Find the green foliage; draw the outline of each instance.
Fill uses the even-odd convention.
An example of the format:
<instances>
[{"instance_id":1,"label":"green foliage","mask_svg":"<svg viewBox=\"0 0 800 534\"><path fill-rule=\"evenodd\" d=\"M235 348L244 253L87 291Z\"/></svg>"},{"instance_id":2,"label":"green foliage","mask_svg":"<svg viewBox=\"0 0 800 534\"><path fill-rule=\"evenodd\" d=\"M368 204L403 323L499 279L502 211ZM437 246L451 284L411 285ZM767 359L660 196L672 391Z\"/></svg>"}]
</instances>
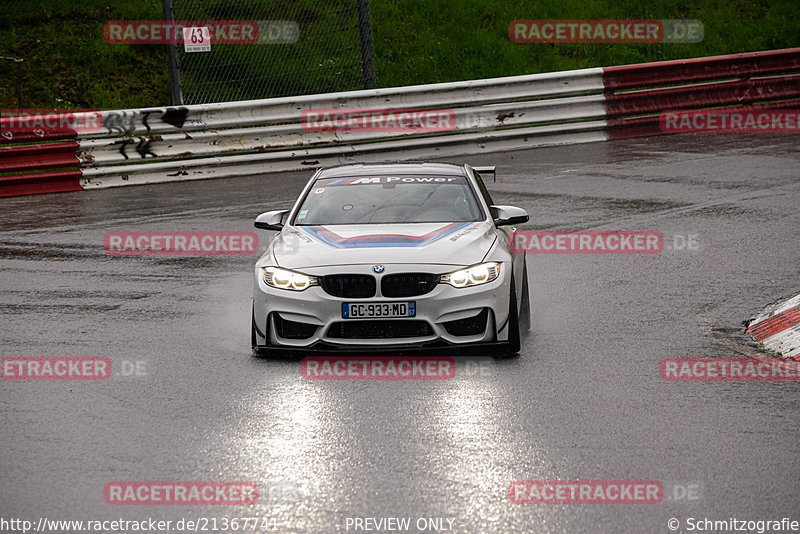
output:
<instances>
[{"instance_id":1,"label":"green foliage","mask_svg":"<svg viewBox=\"0 0 800 534\"><path fill-rule=\"evenodd\" d=\"M25 61L17 64L4 60L0 66L0 108L16 107L17 76L22 75L23 107L52 107L110 108L143 107L166 103L170 97L164 45L109 45L103 39L103 28L106 21L125 19L161 19L161 6L158 0L83 0L79 2L48 0L27 0L0 3L0 55L20 57Z\"/></svg>"},{"instance_id":2,"label":"green foliage","mask_svg":"<svg viewBox=\"0 0 800 534\"><path fill-rule=\"evenodd\" d=\"M377 86L384 87L493 77L791 47L800 45L800 18L796 0L660 0L480 0L371 0ZM0 64L0 107L15 107L17 76L22 75L24 107L81 107L102 109L155 106L169 104L169 83L164 45L110 45L103 40L103 24L110 20L161 19L160 0L83 0L76 2L57 0L27 0L0 2L0 56L24 57L22 65L4 61ZM515 44L508 39L508 25L514 19L700 19L705 25L704 41L693 44ZM336 85L339 58L324 57L305 50L300 43L288 47L269 68L285 77L280 83L293 90L291 77L299 76L290 64L299 51L308 60L301 87ZM306 33L332 12L325 2L299 0ZM260 64L244 65L245 72L268 68ZM241 51L242 61L252 56ZM335 68L321 68L331 61ZM271 0L250 0L267 4Z\"/></svg>"},{"instance_id":3,"label":"green foliage","mask_svg":"<svg viewBox=\"0 0 800 534\"><path fill-rule=\"evenodd\" d=\"M371 6L374 29L377 78L381 86L397 86L412 83L429 83L502 76L695 57L800 46L800 19L796 0L745 0L697 2L688 0L624 0L620 1L584 0L483 0L479 1L429 0L372 0ZM508 24L515 19L698 19L705 25L705 40L694 44L516 44L508 39Z\"/></svg>"}]
</instances>

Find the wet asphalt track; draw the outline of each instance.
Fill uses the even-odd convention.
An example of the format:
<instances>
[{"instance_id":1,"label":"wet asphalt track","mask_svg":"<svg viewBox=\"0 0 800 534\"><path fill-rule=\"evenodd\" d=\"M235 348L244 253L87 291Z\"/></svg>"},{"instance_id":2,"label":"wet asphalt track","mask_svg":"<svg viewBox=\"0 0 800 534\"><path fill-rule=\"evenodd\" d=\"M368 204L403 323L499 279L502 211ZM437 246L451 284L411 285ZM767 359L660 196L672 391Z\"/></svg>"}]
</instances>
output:
<instances>
[{"instance_id":1,"label":"wet asphalt track","mask_svg":"<svg viewBox=\"0 0 800 534\"><path fill-rule=\"evenodd\" d=\"M662 231L668 247L659 255L535 255L528 258L533 314L532 332L517 360L480 360L479 372L463 373L448 381L305 381L296 361L252 358L249 347L251 268L256 256L200 257L108 256L101 247L105 232L114 230L252 230L252 219L263 210L291 205L310 172L0 199L0 354L8 356L107 356L115 363L144 361L145 376L117 377L97 382L1 382L2 431L0 435L0 516L5 518L98 519L273 517L280 532L345 532L347 517L401 517L420 518L450 518L454 532L668 532L667 520L674 518L800 519L800 383L665 382L659 377L658 361L668 357L735 357L746 341L736 333L742 320L776 298L799 292L800 146L793 136L692 136L686 135L466 157L468 163L498 165L498 182L490 185L496 203L521 205L531 213L530 229L645 229ZM517 505L507 495L511 480L659 479L668 496L660 505ZM109 481L255 481L262 495L254 506L113 506L103 503L103 486ZM673 250L674 235L696 235L701 247L694 251ZM674 499L691 486L693 498Z\"/></svg>"}]
</instances>

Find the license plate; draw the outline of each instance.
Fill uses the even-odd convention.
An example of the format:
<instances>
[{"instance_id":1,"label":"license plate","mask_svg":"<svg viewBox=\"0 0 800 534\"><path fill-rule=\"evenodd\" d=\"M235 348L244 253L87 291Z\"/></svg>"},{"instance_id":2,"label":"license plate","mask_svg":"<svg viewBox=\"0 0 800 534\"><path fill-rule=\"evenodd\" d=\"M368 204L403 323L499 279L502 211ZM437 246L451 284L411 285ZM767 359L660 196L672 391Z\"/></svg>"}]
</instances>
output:
<instances>
[{"instance_id":1,"label":"license plate","mask_svg":"<svg viewBox=\"0 0 800 534\"><path fill-rule=\"evenodd\" d=\"M416 309L415 302L376 303L342 303L342 318L383 318L412 317L416 317Z\"/></svg>"}]
</instances>

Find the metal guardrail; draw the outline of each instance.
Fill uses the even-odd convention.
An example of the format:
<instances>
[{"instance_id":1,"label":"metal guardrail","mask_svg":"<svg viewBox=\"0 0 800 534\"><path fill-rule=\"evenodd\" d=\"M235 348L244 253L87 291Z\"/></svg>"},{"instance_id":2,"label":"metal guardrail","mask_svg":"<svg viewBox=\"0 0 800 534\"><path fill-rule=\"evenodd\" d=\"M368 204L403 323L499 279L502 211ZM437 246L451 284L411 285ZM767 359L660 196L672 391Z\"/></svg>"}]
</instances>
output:
<instances>
[{"instance_id":1,"label":"metal guardrail","mask_svg":"<svg viewBox=\"0 0 800 534\"><path fill-rule=\"evenodd\" d=\"M75 122L84 128L22 128L5 118L0 118L0 140L11 144L0 149L0 196L195 179L235 176L301 169L357 161L368 162L449 156L659 134L658 113L669 110L685 110L744 105L768 109L800 106L800 48L744 54L449 83L215 104L77 113ZM321 109L416 111L447 110L452 121L452 129L432 131L399 128L393 131L344 130L312 131L302 124L303 112Z\"/></svg>"}]
</instances>

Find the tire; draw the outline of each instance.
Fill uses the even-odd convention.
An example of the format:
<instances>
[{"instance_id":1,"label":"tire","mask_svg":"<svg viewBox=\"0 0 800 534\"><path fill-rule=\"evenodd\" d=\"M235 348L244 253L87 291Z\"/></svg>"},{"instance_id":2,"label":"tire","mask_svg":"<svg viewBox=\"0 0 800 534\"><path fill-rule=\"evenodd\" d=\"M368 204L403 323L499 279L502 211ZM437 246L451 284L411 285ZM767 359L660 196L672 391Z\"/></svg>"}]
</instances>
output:
<instances>
[{"instance_id":1,"label":"tire","mask_svg":"<svg viewBox=\"0 0 800 534\"><path fill-rule=\"evenodd\" d=\"M517 301L514 280L512 274L509 308L509 316L507 328L509 329L508 337L508 341L501 345L500 357L515 357L519 353L521 346L519 323L519 319L517 311Z\"/></svg>"},{"instance_id":2,"label":"tire","mask_svg":"<svg viewBox=\"0 0 800 534\"><path fill-rule=\"evenodd\" d=\"M528 282L527 271L525 271L523 277L523 283L521 308L519 318L520 331L524 334L528 334L531 329L530 299Z\"/></svg>"},{"instance_id":3,"label":"tire","mask_svg":"<svg viewBox=\"0 0 800 534\"><path fill-rule=\"evenodd\" d=\"M254 303L251 312L251 348L254 352L258 349L256 344L257 338L255 325L254 312Z\"/></svg>"}]
</instances>

